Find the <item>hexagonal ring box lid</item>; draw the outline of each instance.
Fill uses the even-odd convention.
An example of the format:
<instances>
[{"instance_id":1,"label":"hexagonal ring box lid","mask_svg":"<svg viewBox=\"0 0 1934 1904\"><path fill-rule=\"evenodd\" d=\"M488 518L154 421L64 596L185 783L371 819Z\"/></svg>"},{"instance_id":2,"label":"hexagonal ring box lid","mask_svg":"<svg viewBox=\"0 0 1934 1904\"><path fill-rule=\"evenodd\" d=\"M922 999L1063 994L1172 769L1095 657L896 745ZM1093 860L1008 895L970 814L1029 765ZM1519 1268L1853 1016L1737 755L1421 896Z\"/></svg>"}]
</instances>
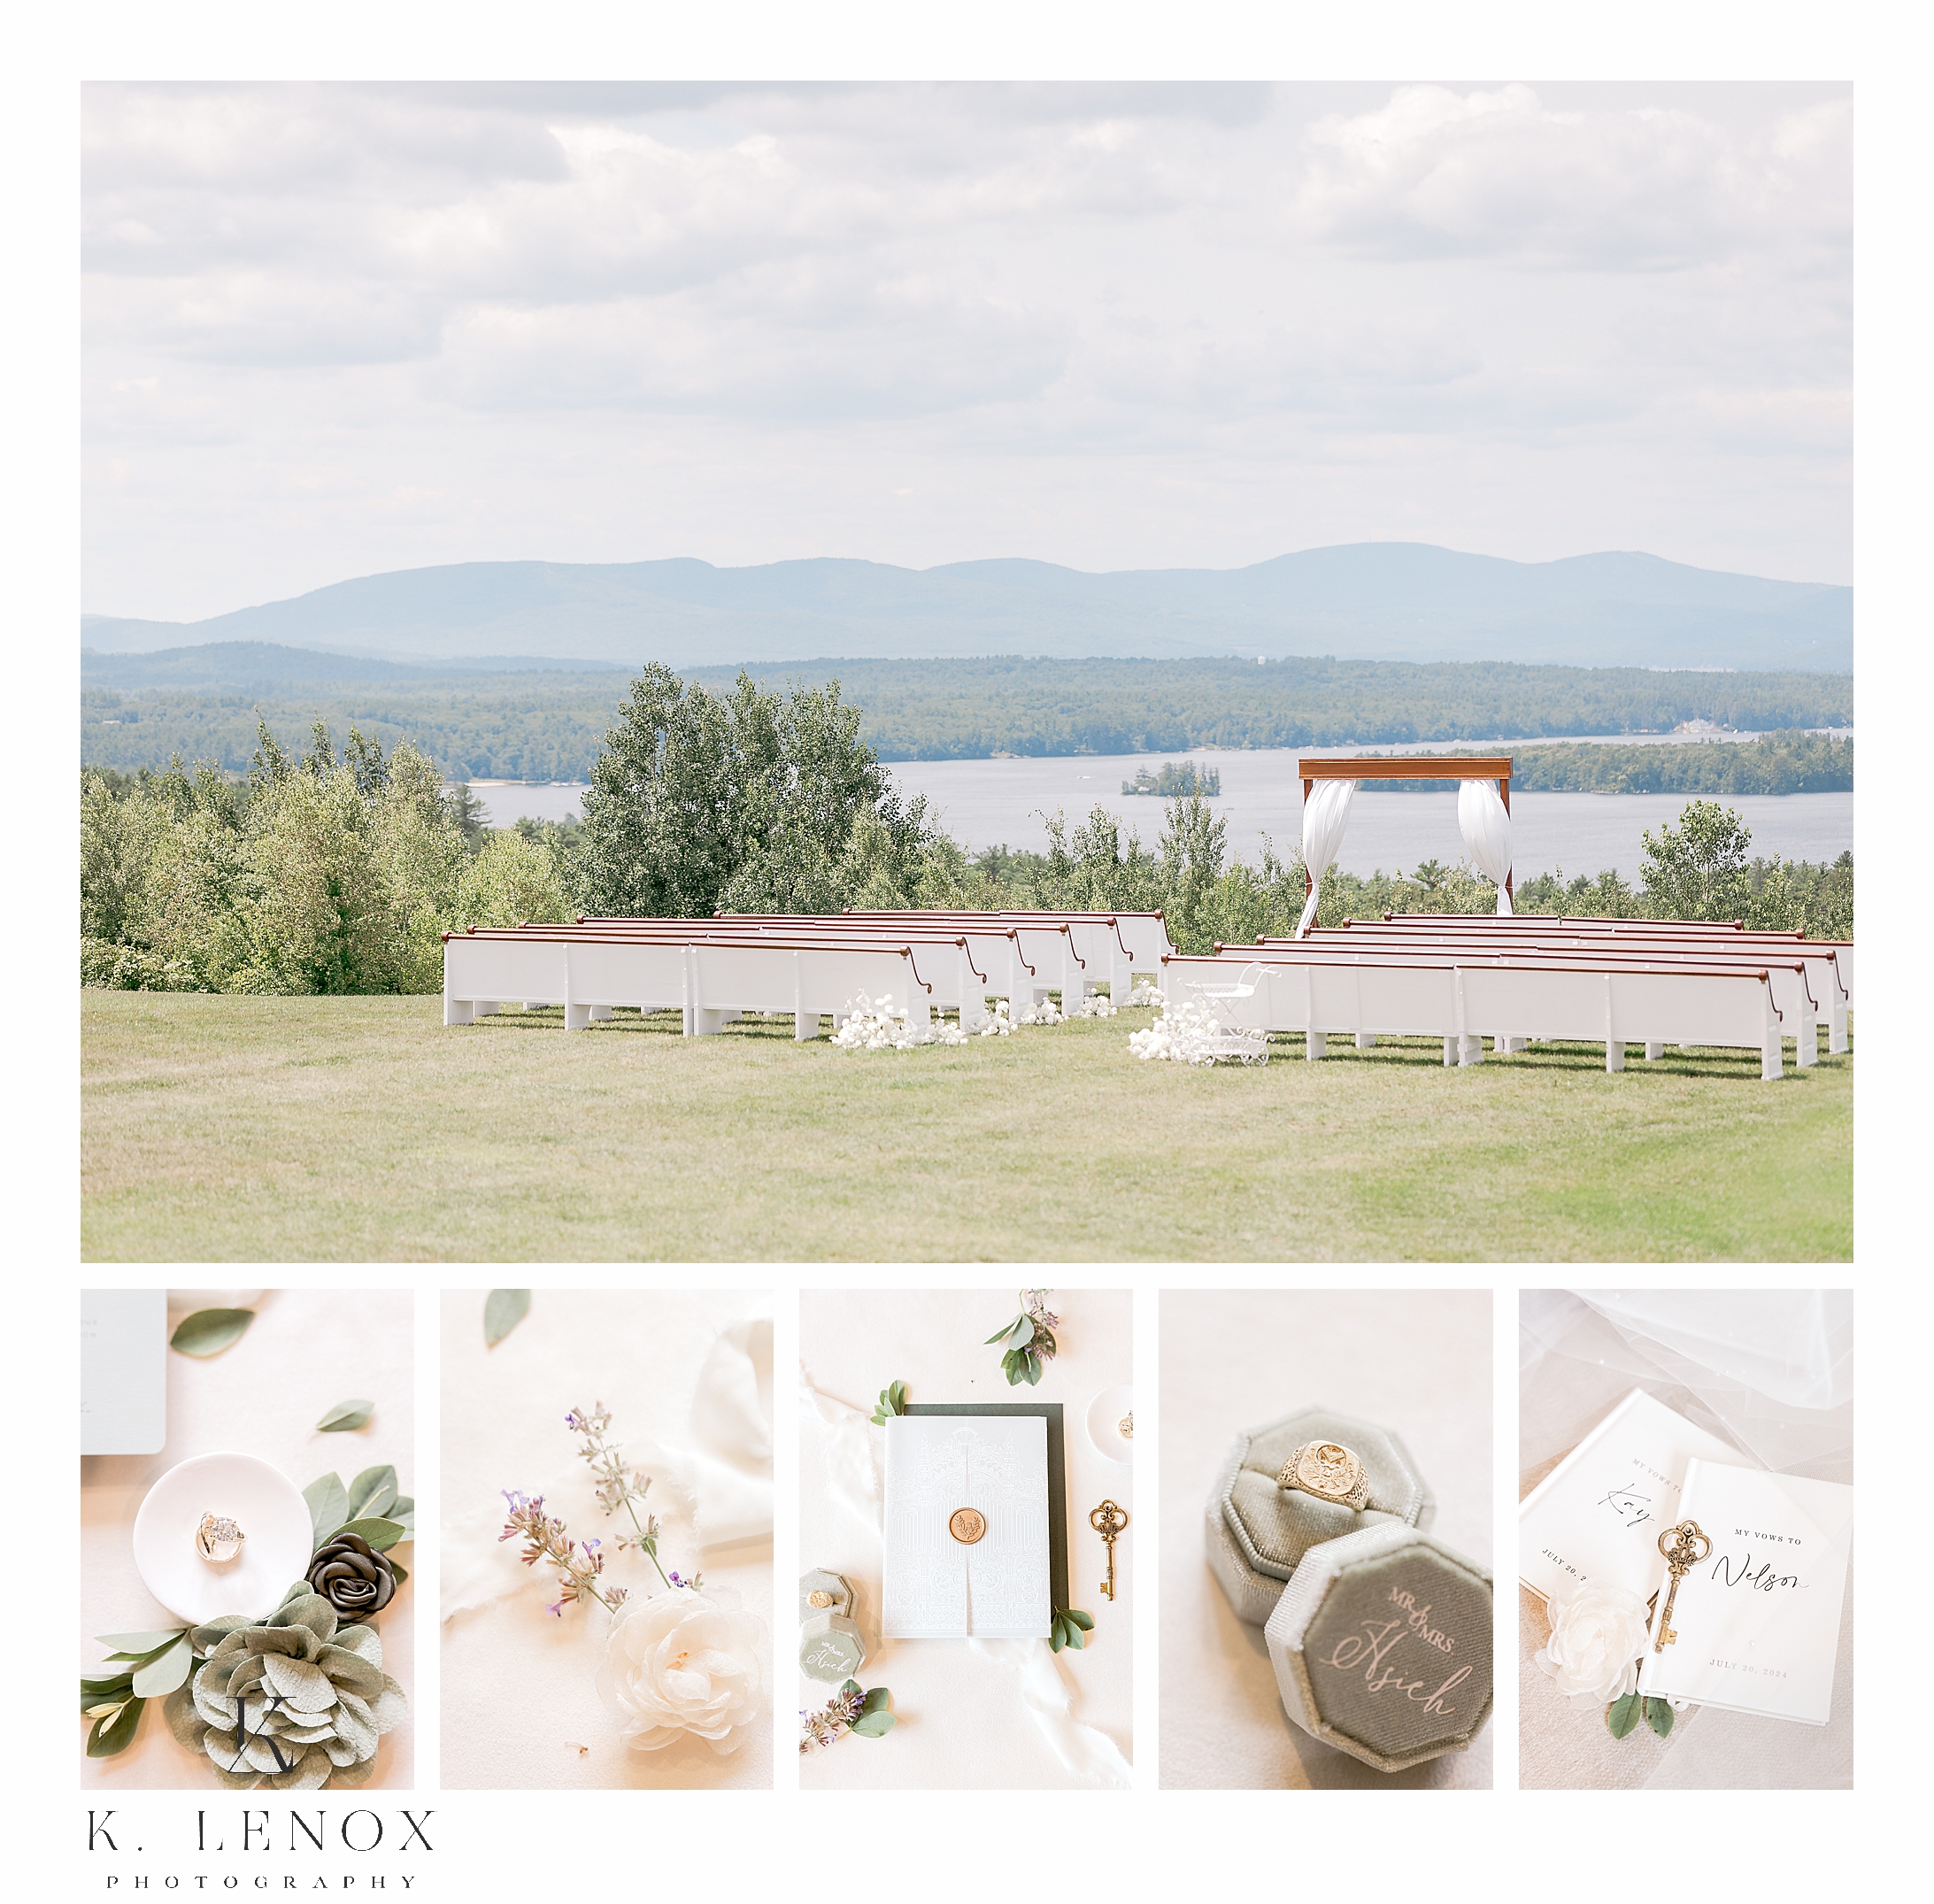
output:
<instances>
[{"instance_id":1,"label":"hexagonal ring box lid","mask_svg":"<svg viewBox=\"0 0 1934 1904\"><path fill-rule=\"evenodd\" d=\"M1206 1532L1209 1563L1237 1616L1258 1627L1268 1622L1285 1584L1309 1548L1369 1526L1386 1524L1428 1527L1435 1502L1415 1463L1395 1432L1321 1407L1310 1407L1237 1437L1220 1468L1207 1505ZM1298 1445L1322 1439L1335 1441L1358 1455L1369 1484L1370 1506L1361 1512L1298 1490L1282 1490L1276 1476Z\"/></svg>"},{"instance_id":2,"label":"hexagonal ring box lid","mask_svg":"<svg viewBox=\"0 0 1934 1904\"><path fill-rule=\"evenodd\" d=\"M853 1612L855 1597L850 1583L841 1575L821 1569L815 1569L802 1575L799 1583L799 1617L802 1622L817 1618L828 1613L851 1617Z\"/></svg>"},{"instance_id":3,"label":"hexagonal ring box lid","mask_svg":"<svg viewBox=\"0 0 1934 1904\"><path fill-rule=\"evenodd\" d=\"M836 1684L856 1676L866 1659L863 1633L851 1616L856 1601L851 1585L844 1576L824 1569L813 1569L800 1576L799 1603L802 1623L799 1658L801 1671L817 1680Z\"/></svg>"},{"instance_id":4,"label":"hexagonal ring box lid","mask_svg":"<svg viewBox=\"0 0 1934 1904\"><path fill-rule=\"evenodd\" d=\"M1397 1771L1469 1745L1490 1716L1492 1694L1492 1584L1491 1575L1428 1534L1397 1522L1385 1522L1313 1548L1304 1556L1264 1630L1286 1715L1314 1737L1383 1771Z\"/></svg>"}]
</instances>

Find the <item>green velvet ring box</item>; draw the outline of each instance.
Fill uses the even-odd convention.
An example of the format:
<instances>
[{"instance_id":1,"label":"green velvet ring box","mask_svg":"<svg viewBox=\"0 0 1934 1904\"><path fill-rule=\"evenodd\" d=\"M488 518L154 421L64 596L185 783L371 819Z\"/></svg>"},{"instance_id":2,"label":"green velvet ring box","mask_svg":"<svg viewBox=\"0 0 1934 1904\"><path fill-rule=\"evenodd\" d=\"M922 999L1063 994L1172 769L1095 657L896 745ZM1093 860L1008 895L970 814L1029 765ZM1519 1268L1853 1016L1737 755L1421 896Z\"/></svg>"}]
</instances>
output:
<instances>
[{"instance_id":1,"label":"green velvet ring box","mask_svg":"<svg viewBox=\"0 0 1934 1904\"><path fill-rule=\"evenodd\" d=\"M853 1616L856 1599L850 1583L843 1576L826 1569L813 1569L802 1576L798 1586L801 1620L800 1669L807 1677L828 1683L839 1683L856 1676L867 1656L863 1635Z\"/></svg>"},{"instance_id":2,"label":"green velvet ring box","mask_svg":"<svg viewBox=\"0 0 1934 1904\"><path fill-rule=\"evenodd\" d=\"M1435 1507L1432 1496L1407 1449L1391 1430L1314 1406L1237 1437L1220 1468L1207 1505L1206 1532L1209 1564L1237 1616L1253 1626L1266 1625L1304 1555L1313 1547L1377 1524L1427 1528ZM1277 1485L1276 1476L1290 1455L1302 1444L1335 1440L1358 1455L1369 1484L1369 1506L1363 1511Z\"/></svg>"},{"instance_id":3,"label":"green velvet ring box","mask_svg":"<svg viewBox=\"0 0 1934 1904\"><path fill-rule=\"evenodd\" d=\"M1306 1551L1266 1624L1265 1638L1288 1717L1321 1741L1387 1773L1468 1746L1488 1720L1492 1702L1492 1584L1491 1575L1415 1527L1388 1519Z\"/></svg>"}]
</instances>

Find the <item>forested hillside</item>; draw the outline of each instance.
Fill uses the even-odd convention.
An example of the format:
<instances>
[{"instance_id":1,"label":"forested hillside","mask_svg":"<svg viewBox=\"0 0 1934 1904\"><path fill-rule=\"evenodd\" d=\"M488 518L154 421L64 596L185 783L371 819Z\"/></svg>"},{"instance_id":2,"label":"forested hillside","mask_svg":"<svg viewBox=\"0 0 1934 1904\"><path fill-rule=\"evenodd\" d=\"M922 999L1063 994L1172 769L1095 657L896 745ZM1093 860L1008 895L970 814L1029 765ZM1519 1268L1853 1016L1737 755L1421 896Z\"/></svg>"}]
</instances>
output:
<instances>
[{"instance_id":1,"label":"forested hillside","mask_svg":"<svg viewBox=\"0 0 1934 1904\"><path fill-rule=\"evenodd\" d=\"M1669 673L1482 663L1421 665L1325 660L1040 660L1005 658L969 660L817 660L753 671L761 684L838 680L846 700L862 708L861 737L885 760L1080 754L1182 753L1192 749L1389 744L1668 731L1694 718L1755 731L1850 726L1853 713L1851 676L1805 673ZM246 768L256 749L258 711L284 745L300 745L319 717L340 730L353 725L388 751L406 739L452 779L585 780L629 683L625 673L406 669L250 643L245 657L207 647L166 655L84 657L81 713L82 764L129 771L205 759L233 773ZM1575 771L1632 776L1628 790L1675 790L1644 780L1668 771L1658 748L1633 749ZM688 669L685 677L722 690L736 668ZM1722 791L1791 790L1698 779L1676 784ZM1607 786L1603 777L1548 784ZM344 678L343 667L364 667L368 680ZM1699 774L1738 771L1710 762Z\"/></svg>"}]
</instances>

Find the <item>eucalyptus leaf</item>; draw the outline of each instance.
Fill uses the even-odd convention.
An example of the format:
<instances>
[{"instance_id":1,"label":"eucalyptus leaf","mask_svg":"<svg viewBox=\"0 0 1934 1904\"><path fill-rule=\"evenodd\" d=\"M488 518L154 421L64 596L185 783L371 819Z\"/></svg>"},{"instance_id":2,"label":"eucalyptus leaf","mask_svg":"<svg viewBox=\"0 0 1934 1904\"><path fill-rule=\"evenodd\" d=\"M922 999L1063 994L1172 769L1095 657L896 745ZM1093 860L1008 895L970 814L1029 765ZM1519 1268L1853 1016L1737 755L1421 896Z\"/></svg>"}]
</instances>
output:
<instances>
[{"instance_id":1,"label":"eucalyptus leaf","mask_svg":"<svg viewBox=\"0 0 1934 1904\"><path fill-rule=\"evenodd\" d=\"M1010 1385L1016 1385L1021 1380L1021 1365L1024 1359L1021 1351L1011 1349L1003 1355L1001 1366Z\"/></svg>"},{"instance_id":2,"label":"eucalyptus leaf","mask_svg":"<svg viewBox=\"0 0 1934 1904\"><path fill-rule=\"evenodd\" d=\"M132 1675L123 1674L112 1678L80 1681L80 1699L84 1715L99 1716L94 1708L102 1705L118 1706L132 1694Z\"/></svg>"},{"instance_id":3,"label":"eucalyptus leaf","mask_svg":"<svg viewBox=\"0 0 1934 1904\"><path fill-rule=\"evenodd\" d=\"M392 1560L389 1563L391 1571L397 1584L400 1586L410 1576L401 1564Z\"/></svg>"},{"instance_id":4,"label":"eucalyptus leaf","mask_svg":"<svg viewBox=\"0 0 1934 1904\"><path fill-rule=\"evenodd\" d=\"M1061 1617L1084 1631L1092 1630L1094 1623L1092 1617L1082 1610L1070 1608L1063 1611Z\"/></svg>"},{"instance_id":5,"label":"eucalyptus leaf","mask_svg":"<svg viewBox=\"0 0 1934 1904\"><path fill-rule=\"evenodd\" d=\"M1671 1731L1674 1721L1674 1713L1668 1700L1661 1699L1645 1698L1642 1702L1643 1715L1647 1724L1659 1738L1663 1738Z\"/></svg>"},{"instance_id":6,"label":"eucalyptus leaf","mask_svg":"<svg viewBox=\"0 0 1934 1904\"><path fill-rule=\"evenodd\" d=\"M1023 1353L1025 1378L1029 1385L1038 1384L1043 1370L1043 1364L1038 1357L1031 1353Z\"/></svg>"},{"instance_id":7,"label":"eucalyptus leaf","mask_svg":"<svg viewBox=\"0 0 1934 1904\"><path fill-rule=\"evenodd\" d=\"M314 1544L318 1546L349 1518L347 1492L338 1476L332 1472L316 1479L304 1490L304 1499L310 1507Z\"/></svg>"},{"instance_id":8,"label":"eucalyptus leaf","mask_svg":"<svg viewBox=\"0 0 1934 1904\"><path fill-rule=\"evenodd\" d=\"M848 1678L839 1685L838 1691L841 1695L849 1698L861 1690L857 1681L851 1678Z\"/></svg>"},{"instance_id":9,"label":"eucalyptus leaf","mask_svg":"<svg viewBox=\"0 0 1934 1904\"><path fill-rule=\"evenodd\" d=\"M1614 1702L1607 1708L1606 1722L1614 1738L1623 1739L1637 1727L1640 1717L1640 1701L1637 1692L1628 1694Z\"/></svg>"},{"instance_id":10,"label":"eucalyptus leaf","mask_svg":"<svg viewBox=\"0 0 1934 1904\"><path fill-rule=\"evenodd\" d=\"M490 1291L487 1297L484 1315L484 1328L487 1347L493 1347L503 1339L523 1320L530 1307L531 1292L528 1289L500 1289Z\"/></svg>"},{"instance_id":11,"label":"eucalyptus leaf","mask_svg":"<svg viewBox=\"0 0 1934 1904\"><path fill-rule=\"evenodd\" d=\"M1083 1650L1085 1646L1084 1630L1070 1619L1066 1627L1067 1639L1067 1645L1076 1650Z\"/></svg>"},{"instance_id":12,"label":"eucalyptus leaf","mask_svg":"<svg viewBox=\"0 0 1934 1904\"><path fill-rule=\"evenodd\" d=\"M96 1636L98 1643L116 1652L131 1657L144 1658L165 1648L181 1637L185 1629L177 1628L166 1630Z\"/></svg>"},{"instance_id":13,"label":"eucalyptus leaf","mask_svg":"<svg viewBox=\"0 0 1934 1904\"><path fill-rule=\"evenodd\" d=\"M375 1552L383 1552L399 1543L404 1537L404 1530L398 1522L381 1517L366 1517L346 1522L335 1530L333 1538L353 1535L362 1538Z\"/></svg>"},{"instance_id":14,"label":"eucalyptus leaf","mask_svg":"<svg viewBox=\"0 0 1934 1904\"><path fill-rule=\"evenodd\" d=\"M170 1338L170 1345L184 1354L198 1358L212 1357L230 1346L245 1333L254 1319L255 1311L244 1308L212 1308L191 1313L178 1325Z\"/></svg>"},{"instance_id":15,"label":"eucalyptus leaf","mask_svg":"<svg viewBox=\"0 0 1934 1904\"><path fill-rule=\"evenodd\" d=\"M364 1399L352 1399L337 1403L326 1412L315 1425L318 1432L338 1432L358 1430L367 1423L374 1411L374 1401Z\"/></svg>"},{"instance_id":16,"label":"eucalyptus leaf","mask_svg":"<svg viewBox=\"0 0 1934 1904\"><path fill-rule=\"evenodd\" d=\"M862 1714L872 1713L884 1709L888 1705L890 1696L889 1690L882 1686L876 1686L865 1693L860 1710Z\"/></svg>"},{"instance_id":17,"label":"eucalyptus leaf","mask_svg":"<svg viewBox=\"0 0 1934 1904\"><path fill-rule=\"evenodd\" d=\"M139 1698L131 1698L116 1714L97 1720L91 1730L86 1745L86 1756L92 1758L111 1757L125 1750L132 1743L145 1701Z\"/></svg>"},{"instance_id":18,"label":"eucalyptus leaf","mask_svg":"<svg viewBox=\"0 0 1934 1904\"><path fill-rule=\"evenodd\" d=\"M165 1697L186 1681L193 1664L193 1648L185 1634L174 1646L136 1670L133 1676L132 1691L141 1699Z\"/></svg>"},{"instance_id":19,"label":"eucalyptus leaf","mask_svg":"<svg viewBox=\"0 0 1934 1904\"><path fill-rule=\"evenodd\" d=\"M905 1382L896 1379L889 1386L888 1391L893 1413L905 1414L907 1389Z\"/></svg>"},{"instance_id":20,"label":"eucalyptus leaf","mask_svg":"<svg viewBox=\"0 0 1934 1904\"><path fill-rule=\"evenodd\" d=\"M381 1510L386 1517L397 1521L405 1528L405 1538L414 1538L414 1498L398 1495L391 1505Z\"/></svg>"},{"instance_id":21,"label":"eucalyptus leaf","mask_svg":"<svg viewBox=\"0 0 1934 1904\"><path fill-rule=\"evenodd\" d=\"M862 1715L854 1721L849 1730L857 1736L873 1738L882 1736L895 1726L897 1720L892 1712L876 1711Z\"/></svg>"},{"instance_id":22,"label":"eucalyptus leaf","mask_svg":"<svg viewBox=\"0 0 1934 1904\"><path fill-rule=\"evenodd\" d=\"M366 1515L386 1515L397 1501L396 1471L393 1466L382 1465L364 1469L347 1486L347 1514L351 1520Z\"/></svg>"},{"instance_id":23,"label":"eucalyptus leaf","mask_svg":"<svg viewBox=\"0 0 1934 1904\"><path fill-rule=\"evenodd\" d=\"M990 1345L1010 1337L1029 1320L1023 1315L1006 1324L993 1336L990 1337L983 1345Z\"/></svg>"}]
</instances>

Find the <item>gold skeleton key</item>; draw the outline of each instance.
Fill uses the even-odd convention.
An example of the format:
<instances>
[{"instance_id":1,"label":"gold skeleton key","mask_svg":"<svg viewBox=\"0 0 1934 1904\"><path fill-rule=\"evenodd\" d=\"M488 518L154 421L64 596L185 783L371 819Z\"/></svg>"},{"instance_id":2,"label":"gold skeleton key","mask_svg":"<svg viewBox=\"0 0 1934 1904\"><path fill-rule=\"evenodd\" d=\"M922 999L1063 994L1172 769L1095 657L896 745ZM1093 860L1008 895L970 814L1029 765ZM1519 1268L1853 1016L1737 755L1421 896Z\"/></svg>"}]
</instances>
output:
<instances>
[{"instance_id":1,"label":"gold skeleton key","mask_svg":"<svg viewBox=\"0 0 1934 1904\"><path fill-rule=\"evenodd\" d=\"M1106 1500L1090 1513L1090 1523L1101 1535L1106 1546L1108 1570L1106 1581L1098 1590L1112 1602L1115 1596L1114 1580L1115 1571L1114 1543L1119 1534L1129 1524L1129 1515L1111 1499Z\"/></svg>"},{"instance_id":2,"label":"gold skeleton key","mask_svg":"<svg viewBox=\"0 0 1934 1904\"><path fill-rule=\"evenodd\" d=\"M1658 1630L1654 1647L1655 1654L1678 1637L1669 1623L1678 1586L1685 1574L1706 1559L1711 1552L1711 1542L1696 1522L1688 1520L1665 1530L1658 1537L1657 1546L1667 1562L1671 1577L1665 1602L1658 1616Z\"/></svg>"}]
</instances>

